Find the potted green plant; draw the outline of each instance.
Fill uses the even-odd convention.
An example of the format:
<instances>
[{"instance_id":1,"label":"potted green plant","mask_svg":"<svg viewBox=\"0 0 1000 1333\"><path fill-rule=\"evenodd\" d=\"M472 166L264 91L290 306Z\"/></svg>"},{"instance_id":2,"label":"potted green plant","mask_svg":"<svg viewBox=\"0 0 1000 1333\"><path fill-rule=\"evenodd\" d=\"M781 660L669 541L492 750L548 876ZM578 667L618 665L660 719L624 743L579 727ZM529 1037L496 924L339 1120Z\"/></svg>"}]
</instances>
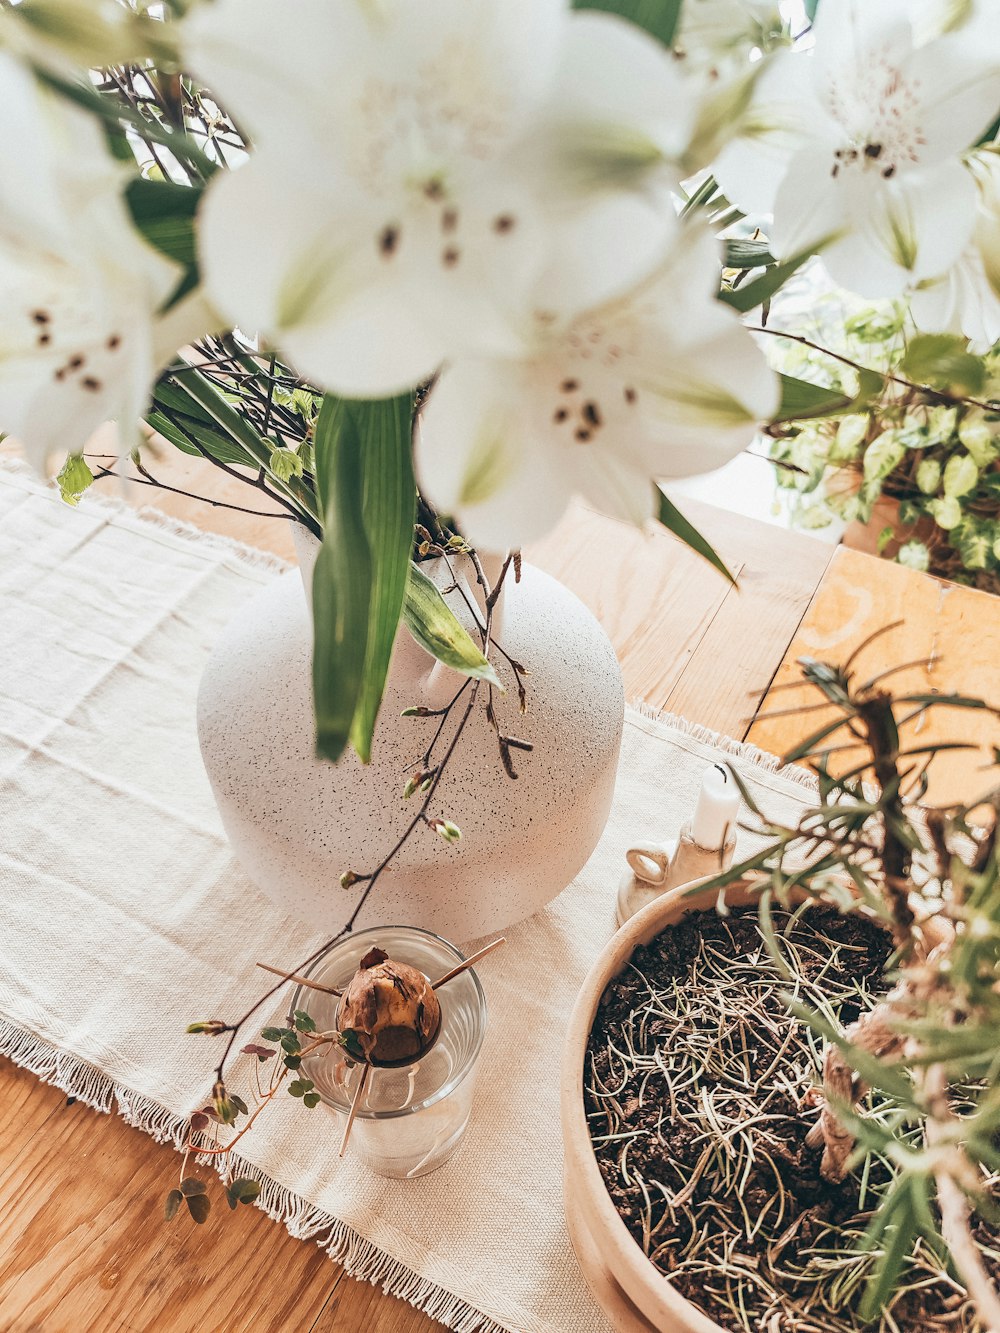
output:
<instances>
[{"instance_id":1,"label":"potted green plant","mask_svg":"<svg viewBox=\"0 0 1000 1333\"><path fill-rule=\"evenodd\" d=\"M652 902L614 937L580 992L565 1046L562 1093L568 1218L583 1271L617 1327L747 1330L817 1327L832 1333L869 1326L901 1331L1000 1326L995 1233L997 1090L995 1056L1000 888L996 790L968 809L924 810L919 806L928 764L945 744L924 747L912 730L930 708L986 708L982 701L931 694L893 695L852 662L842 669L806 661L825 719L792 757L807 761L817 775L817 798L791 827L772 825L742 787L764 846L728 871ZM830 776L829 754L847 744L854 750L851 772Z\"/></svg>"},{"instance_id":2,"label":"potted green plant","mask_svg":"<svg viewBox=\"0 0 1000 1333\"><path fill-rule=\"evenodd\" d=\"M999 366L997 346L978 352L959 334L916 334L906 305L857 308L842 321L843 337L831 341L838 359L817 344L787 341L782 360L798 374L816 377L845 392L845 414L782 423L769 431L779 486L792 495L794 521L812 529L839 520L848 524L847 542L912 567L992 592L1000 591L1000 413L994 410ZM873 393L860 387L868 371L878 372Z\"/></svg>"}]
</instances>

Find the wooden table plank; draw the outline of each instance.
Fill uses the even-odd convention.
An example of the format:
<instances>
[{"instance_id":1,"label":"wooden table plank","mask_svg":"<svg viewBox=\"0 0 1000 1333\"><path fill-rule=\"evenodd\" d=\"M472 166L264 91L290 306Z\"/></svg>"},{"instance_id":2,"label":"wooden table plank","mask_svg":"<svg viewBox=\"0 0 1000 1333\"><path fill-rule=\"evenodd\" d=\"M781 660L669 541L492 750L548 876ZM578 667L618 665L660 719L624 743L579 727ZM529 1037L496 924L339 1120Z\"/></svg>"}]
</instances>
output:
<instances>
[{"instance_id":1,"label":"wooden table plank","mask_svg":"<svg viewBox=\"0 0 1000 1333\"><path fill-rule=\"evenodd\" d=\"M1000 708L1000 598L928 577L857 551L839 548L775 677L775 686L798 679L797 659L805 655L842 663L854 647L874 631L902 620L901 626L882 635L858 658L863 680L906 662L930 659L929 663L898 673L885 683L898 690L951 692L981 697ZM996 781L982 770L993 746L1000 745L1000 720L985 713L936 708L929 718L911 725L909 731L914 747L952 739L975 745L975 751L940 754L931 770L928 801L939 804L973 801ZM823 713L806 718L790 716L755 722L748 737L759 746L782 754L822 722ZM820 697L805 687L784 689L764 701L761 711L783 710ZM840 772L857 762L857 753L839 756Z\"/></svg>"},{"instance_id":2,"label":"wooden table plank","mask_svg":"<svg viewBox=\"0 0 1000 1333\"><path fill-rule=\"evenodd\" d=\"M525 555L572 589L598 617L613 642L621 662L627 700L639 699L726 733L742 737L805 612L833 554L833 548L813 538L684 499L684 510L713 544L739 581L734 589L715 569L662 529L643 532L576 505L553 534L527 551Z\"/></svg>"},{"instance_id":3,"label":"wooden table plank","mask_svg":"<svg viewBox=\"0 0 1000 1333\"><path fill-rule=\"evenodd\" d=\"M258 1209L244 1207L231 1218L225 1206L217 1206L204 1226L165 1225L162 1214L164 1194L176 1178L178 1155L113 1115L103 1115L77 1103L68 1106L64 1093L38 1082L9 1062L0 1060L0 1107L19 1106L18 1130L3 1135L3 1165L0 1180L0 1329L46 1333L101 1333L105 1330L193 1330L264 1333L308 1328L325 1305L340 1272L317 1246L295 1242ZM30 1103L23 1096L28 1080L32 1085Z\"/></svg>"}]
</instances>

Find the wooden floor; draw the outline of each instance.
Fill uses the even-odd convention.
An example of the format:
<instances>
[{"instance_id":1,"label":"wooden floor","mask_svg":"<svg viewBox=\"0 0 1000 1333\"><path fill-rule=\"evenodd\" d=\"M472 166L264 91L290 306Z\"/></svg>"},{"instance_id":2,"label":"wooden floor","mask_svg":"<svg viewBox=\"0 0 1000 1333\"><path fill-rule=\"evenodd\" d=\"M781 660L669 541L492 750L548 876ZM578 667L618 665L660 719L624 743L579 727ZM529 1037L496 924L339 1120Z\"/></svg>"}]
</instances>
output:
<instances>
[{"instance_id":1,"label":"wooden floor","mask_svg":"<svg viewBox=\"0 0 1000 1333\"><path fill-rule=\"evenodd\" d=\"M176 1168L176 1156L114 1117L96 1114L6 1062L0 1062L0 1331L15 1333L102 1333L118 1329L163 1333L308 1333L428 1333L439 1326L407 1305L348 1278L311 1243L295 1241L255 1209L215 1210L204 1228L162 1224L162 1199ZM913 669L912 682L983 693L1000 701L1000 601L847 550L835 550L813 539L689 502L685 506L740 577L738 592L666 534L644 535L579 508L528 557L562 579L595 611L617 647L629 695L769 748L784 749L802 734L802 718L754 721L769 708L769 688L791 678L798 655L843 657L874 629L903 617L906 626L873 646L865 660L873 673L892 662L931 657L931 664ZM138 490L128 498L157 505L191 522L290 555L287 524L206 506L180 496ZM168 456L152 471L182 490L211 488L216 500L256 507L256 495L189 460ZM985 784L981 756L958 755L944 765L934 795L941 801L968 798ZM1000 743L1000 732L978 718L961 720L982 745ZM782 691L774 707L786 708L793 691Z\"/></svg>"}]
</instances>

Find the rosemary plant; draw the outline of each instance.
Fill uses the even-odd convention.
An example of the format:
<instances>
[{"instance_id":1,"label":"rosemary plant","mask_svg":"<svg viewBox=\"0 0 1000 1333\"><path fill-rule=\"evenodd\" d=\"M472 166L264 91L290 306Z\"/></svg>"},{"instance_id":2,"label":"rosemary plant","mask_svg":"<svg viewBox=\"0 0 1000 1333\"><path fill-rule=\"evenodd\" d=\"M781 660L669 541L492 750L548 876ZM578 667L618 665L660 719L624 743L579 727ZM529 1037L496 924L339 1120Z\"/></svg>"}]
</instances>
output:
<instances>
[{"instance_id":1,"label":"rosemary plant","mask_svg":"<svg viewBox=\"0 0 1000 1333\"><path fill-rule=\"evenodd\" d=\"M801 663L803 676L817 691L824 720L787 758L810 766L818 779L819 799L792 827L771 823L733 771L767 845L711 882L710 887L752 875L760 886L759 927L773 964L793 984L797 975L773 921L773 904L788 908L803 897L881 922L893 938L892 989L875 1007L844 1028L829 1011L795 992L788 996L789 1011L825 1042L822 1108L807 1140L823 1149L819 1174L835 1185L858 1167L866 1172L873 1155L891 1167L892 1181L881 1193L865 1231L849 1238L849 1247L868 1256L871 1271L860 1310L869 1319L891 1301L918 1248L950 1256L947 1265L966 1287L984 1327L1000 1330L995 1242L988 1228L1000 1217L994 1197L995 1174L1000 1170L1000 1063L996 1036L1000 1022L1000 856L997 840L1000 788L967 806L925 808L929 766L941 751L975 747L959 742L921 744L915 729L931 710L971 709L997 716L983 700L930 692L891 693L882 675L867 679L856 663L868 640L842 668L807 659ZM872 1115L858 1105L865 1094L882 1108Z\"/></svg>"}]
</instances>

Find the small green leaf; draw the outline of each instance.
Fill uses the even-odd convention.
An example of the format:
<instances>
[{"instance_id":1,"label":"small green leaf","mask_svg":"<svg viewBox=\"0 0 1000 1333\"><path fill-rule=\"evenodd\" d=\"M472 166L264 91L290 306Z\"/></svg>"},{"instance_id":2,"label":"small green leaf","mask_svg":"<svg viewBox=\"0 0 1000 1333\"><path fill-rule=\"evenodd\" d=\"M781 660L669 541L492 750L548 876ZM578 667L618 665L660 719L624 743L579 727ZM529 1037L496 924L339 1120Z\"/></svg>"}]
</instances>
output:
<instances>
[{"instance_id":1,"label":"small green leaf","mask_svg":"<svg viewBox=\"0 0 1000 1333\"><path fill-rule=\"evenodd\" d=\"M882 554L893 539L895 535L895 530L890 524L881 530L877 540L877 550L879 554Z\"/></svg>"},{"instance_id":2,"label":"small green leaf","mask_svg":"<svg viewBox=\"0 0 1000 1333\"><path fill-rule=\"evenodd\" d=\"M708 541L684 516L661 490L656 487L657 501L657 518L660 523L697 554L703 557L731 583L735 586L737 581L723 561Z\"/></svg>"},{"instance_id":3,"label":"small green leaf","mask_svg":"<svg viewBox=\"0 0 1000 1333\"><path fill-rule=\"evenodd\" d=\"M94 481L94 476L89 466L82 456L77 454L69 454L56 478L62 500L72 506L76 506L80 498Z\"/></svg>"},{"instance_id":4,"label":"small green leaf","mask_svg":"<svg viewBox=\"0 0 1000 1333\"><path fill-rule=\"evenodd\" d=\"M276 1027L267 1027L262 1030L261 1036L266 1040L272 1042L279 1042L284 1034L286 1030Z\"/></svg>"},{"instance_id":5,"label":"small green leaf","mask_svg":"<svg viewBox=\"0 0 1000 1333\"><path fill-rule=\"evenodd\" d=\"M958 437L978 466L982 468L995 461L1000 453L1000 445L990 426L982 418L967 416L958 424L957 431Z\"/></svg>"},{"instance_id":6,"label":"small green leaf","mask_svg":"<svg viewBox=\"0 0 1000 1333\"><path fill-rule=\"evenodd\" d=\"M830 236L781 262L773 264L758 278L737 288L721 290L718 298L741 313L746 313L770 300L791 276L835 237Z\"/></svg>"},{"instance_id":7,"label":"small green leaf","mask_svg":"<svg viewBox=\"0 0 1000 1333\"><path fill-rule=\"evenodd\" d=\"M359 1061L365 1061L366 1057L357 1032L351 1029L346 1029L341 1032L341 1044L350 1056Z\"/></svg>"},{"instance_id":8,"label":"small green leaf","mask_svg":"<svg viewBox=\"0 0 1000 1333\"><path fill-rule=\"evenodd\" d=\"M836 461L846 461L857 456L863 442L868 434L870 419L867 414L850 414L843 417L838 426L835 437L836 449Z\"/></svg>"},{"instance_id":9,"label":"small green leaf","mask_svg":"<svg viewBox=\"0 0 1000 1333\"><path fill-rule=\"evenodd\" d=\"M770 252L769 245L766 241L736 238L725 241L723 267L733 269L749 269L771 265L777 262Z\"/></svg>"},{"instance_id":10,"label":"small green leaf","mask_svg":"<svg viewBox=\"0 0 1000 1333\"><path fill-rule=\"evenodd\" d=\"M165 1220L170 1221L175 1217L180 1207L184 1200L184 1196L180 1189L173 1189L168 1194L166 1198L164 1212Z\"/></svg>"},{"instance_id":11,"label":"small green leaf","mask_svg":"<svg viewBox=\"0 0 1000 1333\"><path fill-rule=\"evenodd\" d=\"M282 481L287 481L294 477L302 477L304 468L301 459L296 451L283 446L272 450L269 464L270 470L275 477Z\"/></svg>"},{"instance_id":12,"label":"small green leaf","mask_svg":"<svg viewBox=\"0 0 1000 1333\"><path fill-rule=\"evenodd\" d=\"M301 1056L292 1054L286 1054L283 1058L283 1062L286 1067L291 1070L298 1070L301 1064Z\"/></svg>"},{"instance_id":13,"label":"small green leaf","mask_svg":"<svg viewBox=\"0 0 1000 1333\"><path fill-rule=\"evenodd\" d=\"M814 384L785 374L780 374L781 399L778 411L773 419L776 423L836 415L850 410L853 405L852 398L841 391Z\"/></svg>"},{"instance_id":14,"label":"small green leaf","mask_svg":"<svg viewBox=\"0 0 1000 1333\"><path fill-rule=\"evenodd\" d=\"M240 1178L231 1182L227 1190L227 1195L230 1200L230 1206L235 1207L237 1203L250 1204L260 1196L260 1186L257 1181L249 1178Z\"/></svg>"},{"instance_id":15,"label":"small green leaf","mask_svg":"<svg viewBox=\"0 0 1000 1333\"><path fill-rule=\"evenodd\" d=\"M915 477L918 488L924 494L930 495L936 492L940 484L942 472L940 461L935 458L924 458L917 467Z\"/></svg>"},{"instance_id":16,"label":"small green leaf","mask_svg":"<svg viewBox=\"0 0 1000 1333\"><path fill-rule=\"evenodd\" d=\"M306 1107L311 1109L318 1105L321 1099L320 1094L314 1091L305 1094L303 1098L303 1103Z\"/></svg>"},{"instance_id":17,"label":"small green leaf","mask_svg":"<svg viewBox=\"0 0 1000 1333\"><path fill-rule=\"evenodd\" d=\"M883 432L865 450L863 465L864 476L868 481L881 482L893 472L906 455L906 446L900 439L898 433L890 429Z\"/></svg>"},{"instance_id":18,"label":"small green leaf","mask_svg":"<svg viewBox=\"0 0 1000 1333\"><path fill-rule=\"evenodd\" d=\"M966 453L952 455L944 469L943 482L944 497L960 498L973 490L979 479L979 469L970 455Z\"/></svg>"},{"instance_id":19,"label":"small green leaf","mask_svg":"<svg viewBox=\"0 0 1000 1333\"><path fill-rule=\"evenodd\" d=\"M308 1090L303 1080L295 1079L288 1084L288 1091L291 1096L298 1098L303 1097Z\"/></svg>"},{"instance_id":20,"label":"small green leaf","mask_svg":"<svg viewBox=\"0 0 1000 1333\"><path fill-rule=\"evenodd\" d=\"M474 679L483 679L499 687L500 683L494 669L449 607L436 586L416 564L411 563L403 613L408 630L419 645L438 660L457 671Z\"/></svg>"},{"instance_id":21,"label":"small green leaf","mask_svg":"<svg viewBox=\"0 0 1000 1333\"><path fill-rule=\"evenodd\" d=\"M900 363L900 369L905 376L922 384L966 394L977 394L982 391L985 381L985 367L982 359L970 353L966 339L957 335L945 333L918 334L910 340L905 354Z\"/></svg>"},{"instance_id":22,"label":"small green leaf","mask_svg":"<svg viewBox=\"0 0 1000 1333\"><path fill-rule=\"evenodd\" d=\"M189 1213L195 1223L200 1225L206 1222L211 1209L211 1202L206 1194L186 1197L186 1201Z\"/></svg>"},{"instance_id":23,"label":"small green leaf","mask_svg":"<svg viewBox=\"0 0 1000 1333\"><path fill-rule=\"evenodd\" d=\"M203 1181L195 1177L188 1177L181 1181L180 1186L180 1192L186 1198L202 1195L207 1192L207 1187Z\"/></svg>"},{"instance_id":24,"label":"small green leaf","mask_svg":"<svg viewBox=\"0 0 1000 1333\"><path fill-rule=\"evenodd\" d=\"M939 527L947 531L956 527L962 521L962 511L958 499L952 496L946 496L928 502L927 509Z\"/></svg>"},{"instance_id":25,"label":"small green leaf","mask_svg":"<svg viewBox=\"0 0 1000 1333\"><path fill-rule=\"evenodd\" d=\"M294 1015L295 1027L301 1032L316 1032L316 1024L312 1017L306 1011L300 1010L295 1010Z\"/></svg>"},{"instance_id":26,"label":"small green leaf","mask_svg":"<svg viewBox=\"0 0 1000 1333\"><path fill-rule=\"evenodd\" d=\"M288 1054L298 1054L301 1049L300 1043L298 1038L293 1032L287 1031L281 1037L280 1044L283 1050Z\"/></svg>"},{"instance_id":27,"label":"small green leaf","mask_svg":"<svg viewBox=\"0 0 1000 1333\"><path fill-rule=\"evenodd\" d=\"M125 199L136 227L150 245L179 266L178 283L167 304L169 308L198 285L199 277L195 231L195 218L202 196L203 186L189 184L183 185L163 180L153 180L139 177L130 181L125 190Z\"/></svg>"}]
</instances>

